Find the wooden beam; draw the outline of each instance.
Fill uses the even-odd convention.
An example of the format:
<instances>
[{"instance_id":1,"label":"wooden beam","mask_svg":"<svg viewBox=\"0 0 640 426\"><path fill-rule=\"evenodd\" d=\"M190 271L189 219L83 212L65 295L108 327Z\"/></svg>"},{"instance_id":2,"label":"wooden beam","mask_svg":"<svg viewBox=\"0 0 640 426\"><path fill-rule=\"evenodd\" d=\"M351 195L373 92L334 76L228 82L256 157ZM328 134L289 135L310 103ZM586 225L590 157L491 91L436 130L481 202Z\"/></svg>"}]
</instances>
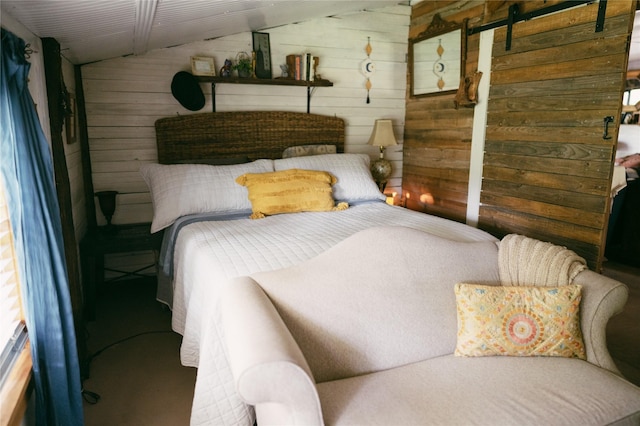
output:
<instances>
[{"instance_id":1,"label":"wooden beam","mask_svg":"<svg viewBox=\"0 0 640 426\"><path fill-rule=\"evenodd\" d=\"M63 82L60 47L59 43L54 38L43 38L42 41L51 134L51 143L56 187L59 205L70 295L74 320L77 347L81 368L81 374L84 378L85 371L82 360L87 359L87 351L85 338L82 291L80 278L78 249L72 213L72 200L62 134L64 120L63 99Z\"/></svg>"},{"instance_id":2,"label":"wooden beam","mask_svg":"<svg viewBox=\"0 0 640 426\"><path fill-rule=\"evenodd\" d=\"M76 91L77 113L79 129L78 133L82 163L82 173L84 190L85 206L85 213L89 231L97 228L96 212L92 176L92 167L87 126L86 104L82 80L82 74L80 65L74 66Z\"/></svg>"}]
</instances>

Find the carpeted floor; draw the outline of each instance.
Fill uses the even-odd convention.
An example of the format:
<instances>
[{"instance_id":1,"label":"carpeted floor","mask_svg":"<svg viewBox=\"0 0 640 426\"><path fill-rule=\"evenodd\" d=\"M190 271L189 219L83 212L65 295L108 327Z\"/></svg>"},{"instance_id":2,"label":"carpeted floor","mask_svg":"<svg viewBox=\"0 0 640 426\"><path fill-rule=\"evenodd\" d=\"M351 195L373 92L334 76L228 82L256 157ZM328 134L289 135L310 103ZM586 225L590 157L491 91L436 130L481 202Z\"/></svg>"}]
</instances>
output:
<instances>
[{"instance_id":1,"label":"carpeted floor","mask_svg":"<svg viewBox=\"0 0 640 426\"><path fill-rule=\"evenodd\" d=\"M99 294L96 314L97 320L87 325L89 353L94 355L90 365L90 376L84 383L85 390L99 394L100 398L96 404L84 402L85 426L131 426L135 425L172 426L188 425L195 381L196 369L181 366L179 359L180 336L170 330L170 311L155 301L155 279L140 279L113 283L106 286ZM607 262L603 270L604 274L627 284L630 290L629 300L623 312L610 321L607 330L608 347L616 363L626 378L640 386L640 269Z\"/></svg>"},{"instance_id":2,"label":"carpeted floor","mask_svg":"<svg viewBox=\"0 0 640 426\"><path fill-rule=\"evenodd\" d=\"M82 383L85 391L84 413L86 426L137 426L141 425L168 426L188 425L195 382L196 369L184 367L180 364L179 355L181 336L171 331L171 312L155 300L156 283L154 278L123 281L109 284L100 292L96 309L96 320L87 325L89 353L94 355L90 363L89 378ZM91 397L88 392L96 393L101 397L97 403L91 405Z\"/></svg>"}]
</instances>

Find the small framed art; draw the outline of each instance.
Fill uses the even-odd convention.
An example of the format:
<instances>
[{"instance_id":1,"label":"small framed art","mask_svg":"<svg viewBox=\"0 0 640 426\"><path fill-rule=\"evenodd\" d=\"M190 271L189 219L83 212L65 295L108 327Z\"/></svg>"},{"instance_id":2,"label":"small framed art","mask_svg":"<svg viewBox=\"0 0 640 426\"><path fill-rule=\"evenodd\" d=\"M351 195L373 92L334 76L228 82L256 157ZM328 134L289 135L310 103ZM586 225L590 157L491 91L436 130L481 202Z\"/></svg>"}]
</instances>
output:
<instances>
[{"instance_id":1,"label":"small framed art","mask_svg":"<svg viewBox=\"0 0 640 426\"><path fill-rule=\"evenodd\" d=\"M255 73L257 78L264 79L271 79L272 77L271 55L270 50L270 42L268 33L252 32L253 50L255 53L256 62L255 67Z\"/></svg>"},{"instance_id":2,"label":"small framed art","mask_svg":"<svg viewBox=\"0 0 640 426\"><path fill-rule=\"evenodd\" d=\"M198 76L216 76L215 71L214 58L210 57L193 56L191 59L192 74Z\"/></svg>"}]
</instances>

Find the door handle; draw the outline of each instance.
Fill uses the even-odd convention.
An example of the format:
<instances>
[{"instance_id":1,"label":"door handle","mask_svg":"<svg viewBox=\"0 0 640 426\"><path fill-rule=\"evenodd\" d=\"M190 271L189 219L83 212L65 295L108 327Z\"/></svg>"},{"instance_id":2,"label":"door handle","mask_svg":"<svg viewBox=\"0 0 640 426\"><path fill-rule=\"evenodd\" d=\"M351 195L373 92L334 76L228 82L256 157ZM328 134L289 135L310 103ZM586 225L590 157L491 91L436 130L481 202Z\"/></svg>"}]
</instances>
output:
<instances>
[{"instance_id":1,"label":"door handle","mask_svg":"<svg viewBox=\"0 0 640 426\"><path fill-rule=\"evenodd\" d=\"M608 140L612 138L609 134L609 124L614 122L614 117L612 116L607 116L605 117L604 118L604 126L603 139Z\"/></svg>"}]
</instances>

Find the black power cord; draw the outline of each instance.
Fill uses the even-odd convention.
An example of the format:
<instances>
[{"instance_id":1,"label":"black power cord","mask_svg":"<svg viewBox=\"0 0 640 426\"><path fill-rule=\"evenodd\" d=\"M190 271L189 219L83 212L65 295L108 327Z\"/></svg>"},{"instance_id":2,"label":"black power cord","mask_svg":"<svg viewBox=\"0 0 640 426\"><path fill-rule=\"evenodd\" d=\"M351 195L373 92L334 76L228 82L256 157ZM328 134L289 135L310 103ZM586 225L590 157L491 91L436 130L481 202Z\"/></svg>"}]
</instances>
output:
<instances>
[{"instance_id":1,"label":"black power cord","mask_svg":"<svg viewBox=\"0 0 640 426\"><path fill-rule=\"evenodd\" d=\"M138 333L119 340L107 345L90 355L86 361L87 367L88 369L94 358L95 358L101 354L105 351L115 346L138 337L146 335L155 334L164 334L169 333L173 334L174 332L170 330L159 330L155 331L150 331ZM81 392L84 400L88 403L93 405L99 403L101 396L97 393L82 388Z\"/></svg>"}]
</instances>

